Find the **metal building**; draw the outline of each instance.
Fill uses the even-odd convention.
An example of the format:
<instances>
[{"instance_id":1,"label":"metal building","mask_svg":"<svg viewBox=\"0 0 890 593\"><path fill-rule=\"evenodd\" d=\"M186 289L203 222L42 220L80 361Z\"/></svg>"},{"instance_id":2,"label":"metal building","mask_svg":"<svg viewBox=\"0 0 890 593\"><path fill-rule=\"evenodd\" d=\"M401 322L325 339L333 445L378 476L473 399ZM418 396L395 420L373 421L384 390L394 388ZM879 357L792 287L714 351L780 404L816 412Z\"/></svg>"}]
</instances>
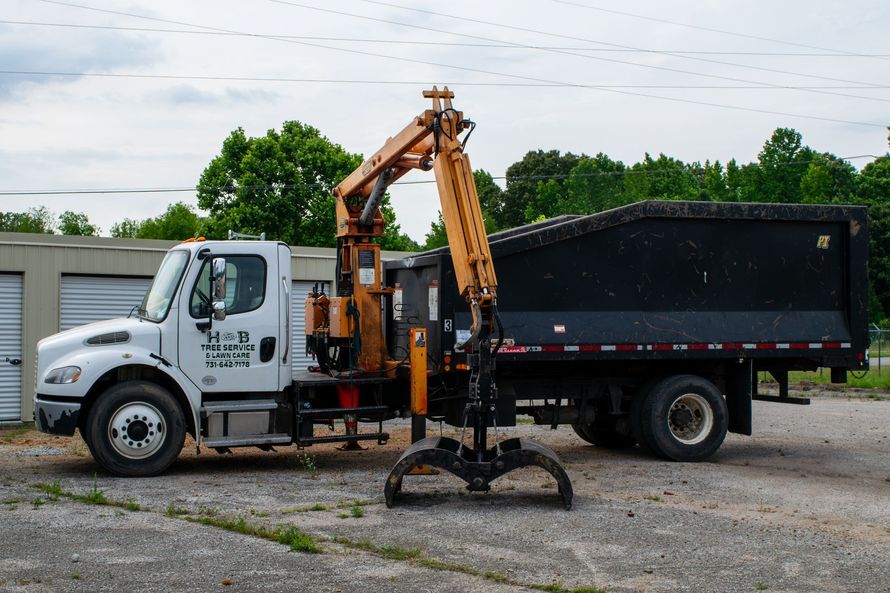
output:
<instances>
[{"instance_id":1,"label":"metal building","mask_svg":"<svg viewBox=\"0 0 890 593\"><path fill-rule=\"evenodd\" d=\"M36 367L34 358L38 341L46 336L87 323L127 315L141 300L166 251L178 242L18 233L0 233L0 423L32 419ZM292 247L292 317L294 321L292 350L294 368L305 368L311 361L304 356L303 297L316 282L332 282L334 273L335 250L331 248ZM17 367L3 361L7 358L22 358L22 365ZM384 253L384 258L392 259L403 255L398 253Z\"/></svg>"}]
</instances>

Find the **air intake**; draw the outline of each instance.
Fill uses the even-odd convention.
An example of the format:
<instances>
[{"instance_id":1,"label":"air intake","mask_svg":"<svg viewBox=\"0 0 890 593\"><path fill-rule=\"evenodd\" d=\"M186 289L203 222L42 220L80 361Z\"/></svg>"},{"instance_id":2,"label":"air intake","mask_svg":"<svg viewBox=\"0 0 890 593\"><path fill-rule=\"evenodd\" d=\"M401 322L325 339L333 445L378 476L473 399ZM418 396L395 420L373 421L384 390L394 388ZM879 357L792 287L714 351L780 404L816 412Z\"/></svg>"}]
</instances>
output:
<instances>
[{"instance_id":1,"label":"air intake","mask_svg":"<svg viewBox=\"0 0 890 593\"><path fill-rule=\"evenodd\" d=\"M102 334L88 338L85 342L87 345L94 346L109 345L129 342L131 337L129 333L125 331L119 331L110 333Z\"/></svg>"}]
</instances>

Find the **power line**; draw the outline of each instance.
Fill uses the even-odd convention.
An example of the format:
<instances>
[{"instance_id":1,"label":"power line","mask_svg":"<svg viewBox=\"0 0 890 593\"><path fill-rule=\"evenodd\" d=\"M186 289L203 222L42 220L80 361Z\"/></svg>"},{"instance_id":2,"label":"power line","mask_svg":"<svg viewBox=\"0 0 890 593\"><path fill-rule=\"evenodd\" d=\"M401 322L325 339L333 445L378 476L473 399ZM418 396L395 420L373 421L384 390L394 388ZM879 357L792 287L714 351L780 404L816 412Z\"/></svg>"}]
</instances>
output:
<instances>
[{"instance_id":1,"label":"power line","mask_svg":"<svg viewBox=\"0 0 890 593\"><path fill-rule=\"evenodd\" d=\"M460 16L450 15L434 11L410 7L377 0L358 0L365 3L390 7L462 21L467 21L507 29L578 41L582 41L619 48L639 50L640 48L557 33ZM684 70L669 67L631 62L558 50L539 48L544 51L602 61L704 77L771 86L770 83ZM870 82L854 81L818 75L806 74L776 69L685 55L675 55L668 52L660 51L656 53L690 60L757 70L803 77L871 86ZM296 6L371 20L382 20L370 17L326 9L322 9L284 0L268 0L271 2ZM387 23L485 40L503 42L485 37L463 34L404 23L383 20ZM805 91L868 100L886 101L882 99L825 91L810 90ZM516 42L515 46L523 46Z\"/></svg>"},{"instance_id":2,"label":"power line","mask_svg":"<svg viewBox=\"0 0 890 593\"><path fill-rule=\"evenodd\" d=\"M465 81L397 80L362 79L329 79L278 77L223 76L211 75L191 75L85 72L17 70L0 70L3 75L81 77L145 79L209 81L257 82L354 84L379 85L418 85L445 84L451 86L484 86L507 87L577 88L573 85L538 83L516 83ZM630 88L680 90L761 90L765 91L780 90L825 89L871 89L876 87L846 86L781 86L769 87L746 85L657 85L635 84L593 84L584 86L588 88L615 89ZM890 89L890 85L877 88Z\"/></svg>"},{"instance_id":3,"label":"power line","mask_svg":"<svg viewBox=\"0 0 890 593\"><path fill-rule=\"evenodd\" d=\"M347 53L394 60L403 62L433 66L504 77L524 81L564 85L632 96L651 98L680 103L713 107L747 112L794 117L869 127L885 128L884 124L783 112L683 98L673 97L616 89L595 88L582 84L573 84L559 81L521 75L504 73L471 67L460 66L360 50L337 47L319 43L280 38L250 33L243 33L254 37ZM231 32L230 30L113 10L97 8L58 0L37 0L46 3L71 7L103 13L107 13L201 29Z\"/></svg>"},{"instance_id":4,"label":"power line","mask_svg":"<svg viewBox=\"0 0 890 593\"><path fill-rule=\"evenodd\" d=\"M70 195L143 194L193 192L200 190L209 191L227 191L248 190L259 191L273 189L320 189L329 187L329 184L313 183L301 183L299 184L264 184L240 186L207 186L185 187L145 188L64 189L52 190L0 190L0 196ZM594 177L647 174L655 175L675 172L660 170L650 170L634 171L629 168L619 171L588 173L521 176L492 176L492 180L534 180L565 179L571 177L589 178ZM808 165L819 161L816 159L764 165L757 163L750 163L741 166L754 168ZM428 180L399 181L391 185L421 185L437 183L433 178ZM844 161L866 158L883 158L873 154L862 154L837 158ZM687 168L684 172L691 172Z\"/></svg>"},{"instance_id":5,"label":"power line","mask_svg":"<svg viewBox=\"0 0 890 593\"><path fill-rule=\"evenodd\" d=\"M737 37L770 42L790 46L833 52L846 55L857 55L853 52L818 46L810 45L778 39L730 31L675 21L600 7L567 0L551 0L557 3L579 7L590 10L608 13L682 27L728 35ZM885 60L885 56L872 56Z\"/></svg>"},{"instance_id":6,"label":"power line","mask_svg":"<svg viewBox=\"0 0 890 593\"><path fill-rule=\"evenodd\" d=\"M674 50L643 48L597 48L578 46L547 46L534 44L522 45L507 43L478 43L385 39L346 37L310 36L268 33L263 33L264 36L286 39L380 44L505 49L536 50L546 49L551 50L579 51L609 53L679 54L700 55L736 55L760 57L806 57L867 58L890 57L890 54L856 53L769 52L697 50ZM182 34L213 36L251 37L254 35L234 32L200 31L185 29L170 29L70 23L57 23L32 21L0 20L0 24L115 31ZM867 87L848 87L852 88L869 88Z\"/></svg>"}]
</instances>

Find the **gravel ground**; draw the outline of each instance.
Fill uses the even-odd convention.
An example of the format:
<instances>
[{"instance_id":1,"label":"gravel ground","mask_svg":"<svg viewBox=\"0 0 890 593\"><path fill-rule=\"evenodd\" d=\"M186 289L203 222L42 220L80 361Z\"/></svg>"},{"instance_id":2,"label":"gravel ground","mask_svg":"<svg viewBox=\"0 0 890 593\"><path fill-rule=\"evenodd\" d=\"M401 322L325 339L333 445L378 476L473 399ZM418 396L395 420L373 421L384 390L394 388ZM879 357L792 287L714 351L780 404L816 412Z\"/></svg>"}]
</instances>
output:
<instances>
[{"instance_id":1,"label":"gravel ground","mask_svg":"<svg viewBox=\"0 0 890 593\"><path fill-rule=\"evenodd\" d=\"M755 437L730 436L721 450L707 463L676 464L645 457L636 449L616 453L586 445L568 427L553 431L523 424L504 434L538 439L558 452L574 482L574 510L562 511L552 479L540 469L521 470L499 480L490 494L467 494L451 476L408 477L401 504L389 511L382 503L383 480L407 442L408 428L394 425L391 444L354 453L323 445L300 451L290 446L269 454L250 449L223 456L188 448L164 477L122 480L106 475L92 462L79 438L65 439L30 432L0 439L0 591L282 591L512 591L555 584L552 591L669 592L799 591L890 592L890 402L833 396L803 407L755 402ZM194 522L238 517L255 527L295 526L314 537L323 554L298 553L279 543ZM136 503L141 512L73 500L69 494L86 495L94 488L113 501ZM57 501L34 486L58 481L63 492ZM305 511L317 503L327 510Z\"/></svg>"}]
</instances>

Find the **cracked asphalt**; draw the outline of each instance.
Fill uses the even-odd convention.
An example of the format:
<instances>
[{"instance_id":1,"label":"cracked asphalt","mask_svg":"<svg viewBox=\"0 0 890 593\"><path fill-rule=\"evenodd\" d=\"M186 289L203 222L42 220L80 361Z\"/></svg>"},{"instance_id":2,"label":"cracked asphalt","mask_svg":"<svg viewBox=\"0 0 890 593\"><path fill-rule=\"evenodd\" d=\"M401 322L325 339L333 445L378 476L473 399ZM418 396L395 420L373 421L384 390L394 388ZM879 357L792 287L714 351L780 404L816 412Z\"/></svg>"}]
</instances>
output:
<instances>
[{"instance_id":1,"label":"cracked asphalt","mask_svg":"<svg viewBox=\"0 0 890 593\"><path fill-rule=\"evenodd\" d=\"M677 464L646 457L637 449L615 452L587 445L570 430L523 425L502 431L505 436L531 437L553 448L563 461L576 489L573 511L562 510L552 479L540 469L527 469L504 476L488 494L470 494L451 476L406 477L404 496L391 511L382 502L383 479L408 442L408 426L393 425L390 444L355 453L321 445L300 451L290 446L269 454L248 448L227 456L188 447L168 473L156 478L124 479L107 475L89 458L81 439L0 430L0 592L184 591L188 592L517 591L533 586L558 591L603 589L612 592L890 592L890 401L873 401L854 391L815 398L809 407L755 402L754 437L732 436L708 463ZM200 519L240 518L257 527L295 526L312 536L323 550L321 554L298 553L279 543L194 522ZM94 489L110 500L139 505L140 511L84 503L63 495L56 500L34 486L57 482L66 494L84 495ZM380 557L383 548L422 555L395 559Z\"/></svg>"}]
</instances>

